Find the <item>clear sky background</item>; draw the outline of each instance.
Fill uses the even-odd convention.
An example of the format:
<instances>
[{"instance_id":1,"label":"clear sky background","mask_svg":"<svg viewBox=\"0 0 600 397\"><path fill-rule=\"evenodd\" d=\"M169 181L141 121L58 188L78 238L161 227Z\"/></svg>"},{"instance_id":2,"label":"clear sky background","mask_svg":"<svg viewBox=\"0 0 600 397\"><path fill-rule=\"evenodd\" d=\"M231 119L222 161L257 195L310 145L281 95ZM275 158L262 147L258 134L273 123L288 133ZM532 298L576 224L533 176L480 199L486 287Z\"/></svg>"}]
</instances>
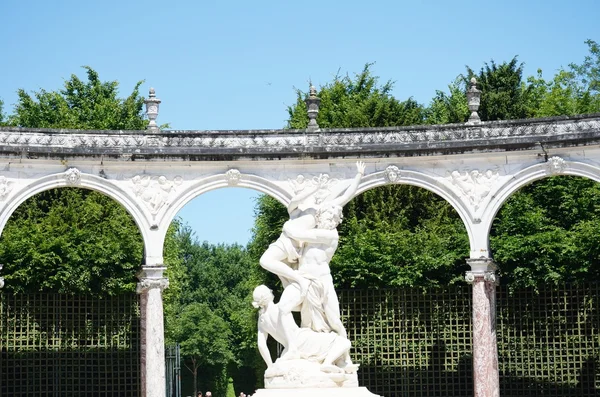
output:
<instances>
[{"instance_id":1,"label":"clear sky background","mask_svg":"<svg viewBox=\"0 0 600 397\"><path fill-rule=\"evenodd\" d=\"M468 66L477 70L492 59L499 63L510 60L516 55L525 63L525 76L533 75L539 67L549 79L559 68L573 62L580 63L588 52L585 39L600 41L600 0L396 1L302 1L132 0L0 0L0 97L5 103L5 111L10 113L20 87L28 91L60 89L72 73L86 77L80 66L89 65L99 73L101 80L119 80L122 96L128 96L137 81L144 80L142 92L145 96L152 85L162 102L158 122L169 123L173 129L205 130L283 128L287 117L286 107L295 101L295 87L307 91L309 79L317 86L330 82L339 70L341 74L360 72L367 62L376 62L372 71L384 81L395 80L393 95L402 101L410 97L427 106L437 90L442 90ZM209 192L190 202L179 214L195 231L198 239L216 243L247 243L251 235L255 192L237 188Z\"/></svg>"}]
</instances>

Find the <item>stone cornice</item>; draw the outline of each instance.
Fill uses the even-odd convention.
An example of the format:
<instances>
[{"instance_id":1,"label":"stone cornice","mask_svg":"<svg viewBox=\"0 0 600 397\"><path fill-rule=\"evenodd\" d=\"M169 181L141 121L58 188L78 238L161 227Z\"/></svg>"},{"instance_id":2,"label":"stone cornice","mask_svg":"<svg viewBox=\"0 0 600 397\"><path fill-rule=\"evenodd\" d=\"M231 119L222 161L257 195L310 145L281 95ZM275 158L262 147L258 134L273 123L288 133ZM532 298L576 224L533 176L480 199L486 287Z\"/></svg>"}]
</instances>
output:
<instances>
[{"instance_id":1,"label":"stone cornice","mask_svg":"<svg viewBox=\"0 0 600 397\"><path fill-rule=\"evenodd\" d=\"M125 160L166 158L192 160L232 160L246 158L331 158L347 156L392 156L396 157L504 150L531 149L540 145L557 146L583 145L600 142L600 114L579 116L492 122L484 122L476 125L462 124L404 127L337 129L323 129L317 132L302 130L179 131L162 131L156 134L145 131L94 131L0 127L0 156L38 158L69 158L106 156Z\"/></svg>"}]
</instances>

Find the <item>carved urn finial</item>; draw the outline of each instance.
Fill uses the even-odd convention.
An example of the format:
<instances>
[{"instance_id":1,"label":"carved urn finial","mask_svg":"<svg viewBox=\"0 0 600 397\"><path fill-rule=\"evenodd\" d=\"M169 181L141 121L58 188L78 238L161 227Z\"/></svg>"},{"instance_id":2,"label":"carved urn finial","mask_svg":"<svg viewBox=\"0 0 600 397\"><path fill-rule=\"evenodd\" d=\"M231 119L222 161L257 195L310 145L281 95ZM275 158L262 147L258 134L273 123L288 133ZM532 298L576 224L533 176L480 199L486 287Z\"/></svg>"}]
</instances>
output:
<instances>
[{"instance_id":1,"label":"carved urn finial","mask_svg":"<svg viewBox=\"0 0 600 397\"><path fill-rule=\"evenodd\" d=\"M470 83L470 88L467 90L466 95L467 97L469 110L472 111L467 123L473 124L482 122L477 112L480 106L481 95L481 91L477 89L477 81L475 77L472 77Z\"/></svg>"},{"instance_id":2,"label":"carved urn finial","mask_svg":"<svg viewBox=\"0 0 600 397\"><path fill-rule=\"evenodd\" d=\"M159 128L156 122L156 119L158 115L159 107L161 100L156 97L155 93L155 89L151 87L149 90L149 97L144 101L146 108L146 113L148 117L149 121L148 127L146 128L152 132L158 132Z\"/></svg>"},{"instance_id":3,"label":"carved urn finial","mask_svg":"<svg viewBox=\"0 0 600 397\"><path fill-rule=\"evenodd\" d=\"M307 129L309 131L318 131L319 127L316 120L319 110L320 100L317 96L317 92L315 87L311 84L309 91L309 97L305 101L307 108L307 110L309 121Z\"/></svg>"}]
</instances>

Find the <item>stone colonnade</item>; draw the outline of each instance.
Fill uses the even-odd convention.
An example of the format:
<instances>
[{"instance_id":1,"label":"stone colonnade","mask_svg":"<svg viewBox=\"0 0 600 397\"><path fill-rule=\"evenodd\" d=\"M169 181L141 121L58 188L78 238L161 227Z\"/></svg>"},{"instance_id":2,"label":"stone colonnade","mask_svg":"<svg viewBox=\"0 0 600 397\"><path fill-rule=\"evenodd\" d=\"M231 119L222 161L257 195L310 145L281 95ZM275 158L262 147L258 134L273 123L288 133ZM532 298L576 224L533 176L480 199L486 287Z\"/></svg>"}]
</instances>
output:
<instances>
[{"instance_id":1,"label":"stone colonnade","mask_svg":"<svg viewBox=\"0 0 600 397\"><path fill-rule=\"evenodd\" d=\"M366 171L356 194L382 185L405 184L428 189L448 201L457 212L465 225L470 244L468 281L473 284L473 347L474 395L478 397L499 396L498 358L495 328L495 286L498 280L489 247L489 233L495 215L511 194L535 180L554 175L573 175L600 181L600 114L593 115L530 120L481 122L474 118L468 123L455 125L322 130L313 122L307 130L194 131L161 131L157 128L141 131L93 131L26 129L14 127L0 127L0 232L16 208L30 197L44 190L63 187L79 187L98 191L121 203L136 221L144 241L145 261L139 275L138 291L140 295L142 324L142 389L144 397L165 397L164 333L162 291L169 285L164 275L163 244L169 225L180 209L200 194L224 187L250 188L272 196L285 205L301 190L326 174L331 183L348 183L355 175L355 163L358 158L366 163ZM314 111L308 115L316 121Z\"/></svg>"}]
</instances>

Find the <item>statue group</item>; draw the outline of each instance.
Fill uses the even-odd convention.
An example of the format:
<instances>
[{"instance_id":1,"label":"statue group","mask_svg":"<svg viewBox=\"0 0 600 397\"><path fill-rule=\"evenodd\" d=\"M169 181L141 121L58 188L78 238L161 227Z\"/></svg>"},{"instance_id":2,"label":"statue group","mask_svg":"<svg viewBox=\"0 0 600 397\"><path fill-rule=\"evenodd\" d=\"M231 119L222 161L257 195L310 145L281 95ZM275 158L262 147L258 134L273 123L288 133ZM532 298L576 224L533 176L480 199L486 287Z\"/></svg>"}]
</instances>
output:
<instances>
[{"instance_id":1,"label":"statue group","mask_svg":"<svg viewBox=\"0 0 600 397\"><path fill-rule=\"evenodd\" d=\"M358 365L352 363L349 353L351 345L345 328L340 318L339 302L334 287L329 264L337 248L339 239L337 227L342 220L342 207L354 196L365 172L364 162L356 162L357 174L349 183L330 179L327 174L307 180L301 176L294 181L295 193L288 206L289 219L284 225L281 235L264 253L260 260L261 267L279 276L284 288L279 302L275 304L273 292L264 285L256 287L253 294L253 306L259 310L258 323L258 348L267 365L265 376L265 388L270 389L334 388L358 387L357 373ZM273 361L266 342L269 335L284 347L280 357ZM296 322L292 312L300 312L300 326Z\"/></svg>"}]
</instances>

